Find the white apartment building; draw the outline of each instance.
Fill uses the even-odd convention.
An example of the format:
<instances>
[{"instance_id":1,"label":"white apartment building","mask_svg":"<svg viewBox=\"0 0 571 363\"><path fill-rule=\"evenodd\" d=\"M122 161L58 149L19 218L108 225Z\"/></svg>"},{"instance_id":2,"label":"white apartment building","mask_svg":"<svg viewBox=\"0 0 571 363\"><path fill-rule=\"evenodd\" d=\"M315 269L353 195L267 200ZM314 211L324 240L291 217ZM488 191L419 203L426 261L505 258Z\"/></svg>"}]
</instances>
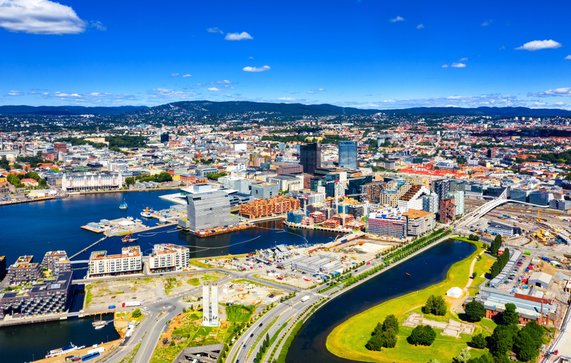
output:
<instances>
[{"instance_id":1,"label":"white apartment building","mask_svg":"<svg viewBox=\"0 0 571 363\"><path fill-rule=\"evenodd\" d=\"M154 272L179 271L189 266L190 251L187 247L171 244L158 244L153 246L153 250L149 258L148 266L150 271Z\"/></svg>"},{"instance_id":2,"label":"white apartment building","mask_svg":"<svg viewBox=\"0 0 571 363\"><path fill-rule=\"evenodd\" d=\"M113 275L142 272L142 254L139 246L122 247L121 254L107 255L107 251L95 251L91 253L88 264L89 268L88 277L91 277L105 275Z\"/></svg>"},{"instance_id":3,"label":"white apartment building","mask_svg":"<svg viewBox=\"0 0 571 363\"><path fill-rule=\"evenodd\" d=\"M124 178L121 173L73 173L69 174L64 174L62 180L62 184L61 186L64 191L77 191L100 190L119 189L123 187Z\"/></svg>"}]
</instances>

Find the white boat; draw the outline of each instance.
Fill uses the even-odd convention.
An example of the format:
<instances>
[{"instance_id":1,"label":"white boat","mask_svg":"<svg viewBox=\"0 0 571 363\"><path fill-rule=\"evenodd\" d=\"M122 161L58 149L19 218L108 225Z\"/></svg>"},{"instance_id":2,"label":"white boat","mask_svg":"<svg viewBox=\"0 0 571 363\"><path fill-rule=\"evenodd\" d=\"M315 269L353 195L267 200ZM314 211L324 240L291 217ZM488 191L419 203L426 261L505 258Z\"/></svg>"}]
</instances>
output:
<instances>
[{"instance_id":1,"label":"white boat","mask_svg":"<svg viewBox=\"0 0 571 363\"><path fill-rule=\"evenodd\" d=\"M140 214L142 217L147 218L151 218L153 214L153 209L146 207Z\"/></svg>"},{"instance_id":2,"label":"white boat","mask_svg":"<svg viewBox=\"0 0 571 363\"><path fill-rule=\"evenodd\" d=\"M45 358L50 358L55 357L69 353L78 350L85 348L85 346L77 346L70 342L68 346L51 350L46 354Z\"/></svg>"}]
</instances>

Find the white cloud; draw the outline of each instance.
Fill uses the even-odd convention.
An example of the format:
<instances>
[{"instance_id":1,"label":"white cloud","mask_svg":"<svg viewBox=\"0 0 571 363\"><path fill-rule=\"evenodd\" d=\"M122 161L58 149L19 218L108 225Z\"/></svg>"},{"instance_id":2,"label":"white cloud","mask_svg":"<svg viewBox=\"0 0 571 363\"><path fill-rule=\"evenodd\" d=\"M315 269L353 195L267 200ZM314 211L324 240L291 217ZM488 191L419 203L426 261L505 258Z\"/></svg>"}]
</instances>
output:
<instances>
[{"instance_id":1,"label":"white cloud","mask_svg":"<svg viewBox=\"0 0 571 363\"><path fill-rule=\"evenodd\" d=\"M279 101L288 102L292 102L297 101L297 99L293 97L286 96L284 97L278 97L277 100Z\"/></svg>"},{"instance_id":2,"label":"white cloud","mask_svg":"<svg viewBox=\"0 0 571 363\"><path fill-rule=\"evenodd\" d=\"M272 68L268 65L264 65L260 67L250 66L246 66L242 68L243 71L248 72L256 73L263 72L270 70Z\"/></svg>"},{"instance_id":3,"label":"white cloud","mask_svg":"<svg viewBox=\"0 0 571 363\"><path fill-rule=\"evenodd\" d=\"M0 0L0 27L13 32L22 32L36 34L75 34L84 32L86 28L86 22L79 18L72 8L49 0Z\"/></svg>"},{"instance_id":4,"label":"white cloud","mask_svg":"<svg viewBox=\"0 0 571 363\"><path fill-rule=\"evenodd\" d=\"M184 73L174 72L172 74L171 72L171 77L176 78L188 78L192 77L192 74L188 73Z\"/></svg>"},{"instance_id":5,"label":"white cloud","mask_svg":"<svg viewBox=\"0 0 571 363\"><path fill-rule=\"evenodd\" d=\"M227 33L224 39L227 40L232 41L251 40L254 38L248 33L246 32L242 32L240 33Z\"/></svg>"},{"instance_id":6,"label":"white cloud","mask_svg":"<svg viewBox=\"0 0 571 363\"><path fill-rule=\"evenodd\" d=\"M209 86L208 91L215 92L221 91L220 90L220 89L216 87L210 87Z\"/></svg>"},{"instance_id":7,"label":"white cloud","mask_svg":"<svg viewBox=\"0 0 571 363\"><path fill-rule=\"evenodd\" d=\"M571 55L567 55L565 58L565 60L571 60Z\"/></svg>"},{"instance_id":8,"label":"white cloud","mask_svg":"<svg viewBox=\"0 0 571 363\"><path fill-rule=\"evenodd\" d=\"M515 48L517 49L515 50L537 51L538 50L549 49L553 49L560 48L562 45L558 42L551 39L547 40L536 40L528 42L519 47Z\"/></svg>"},{"instance_id":9,"label":"white cloud","mask_svg":"<svg viewBox=\"0 0 571 363\"><path fill-rule=\"evenodd\" d=\"M156 98L167 99L188 99L196 95L192 92L181 90L177 90L166 88L156 88L151 91L152 96Z\"/></svg>"},{"instance_id":10,"label":"white cloud","mask_svg":"<svg viewBox=\"0 0 571 363\"><path fill-rule=\"evenodd\" d=\"M106 31L107 29L107 27L100 21L93 21L89 22L89 27L99 31Z\"/></svg>"},{"instance_id":11,"label":"white cloud","mask_svg":"<svg viewBox=\"0 0 571 363\"><path fill-rule=\"evenodd\" d=\"M451 64L451 67L454 68L466 68L467 66L467 64L460 62L455 62Z\"/></svg>"},{"instance_id":12,"label":"white cloud","mask_svg":"<svg viewBox=\"0 0 571 363\"><path fill-rule=\"evenodd\" d=\"M539 95L546 96L563 96L568 97L566 96L571 96L571 87L563 87L561 88L551 89L543 92Z\"/></svg>"},{"instance_id":13,"label":"white cloud","mask_svg":"<svg viewBox=\"0 0 571 363\"><path fill-rule=\"evenodd\" d=\"M208 29L207 27L207 32L212 33L218 34L222 34L224 33L220 28L216 27L209 27Z\"/></svg>"},{"instance_id":14,"label":"white cloud","mask_svg":"<svg viewBox=\"0 0 571 363\"><path fill-rule=\"evenodd\" d=\"M483 21L481 24L482 27L487 27L491 25L492 25L493 21L493 19L490 19Z\"/></svg>"},{"instance_id":15,"label":"white cloud","mask_svg":"<svg viewBox=\"0 0 571 363\"><path fill-rule=\"evenodd\" d=\"M422 24L418 24L416 27L417 30L420 30L425 29L425 25L421 23Z\"/></svg>"},{"instance_id":16,"label":"white cloud","mask_svg":"<svg viewBox=\"0 0 571 363\"><path fill-rule=\"evenodd\" d=\"M229 80L228 80L224 79L226 80L217 81L214 83L224 85L229 85L233 83Z\"/></svg>"},{"instance_id":17,"label":"white cloud","mask_svg":"<svg viewBox=\"0 0 571 363\"><path fill-rule=\"evenodd\" d=\"M80 98L84 97L80 94L78 93L69 93L58 91L56 91L53 95L59 98Z\"/></svg>"},{"instance_id":18,"label":"white cloud","mask_svg":"<svg viewBox=\"0 0 571 363\"><path fill-rule=\"evenodd\" d=\"M460 62L467 62L469 59L470 58L464 57L461 58L457 61Z\"/></svg>"},{"instance_id":19,"label":"white cloud","mask_svg":"<svg viewBox=\"0 0 571 363\"><path fill-rule=\"evenodd\" d=\"M392 23L404 22L405 20L405 18L401 16L397 16L388 20Z\"/></svg>"},{"instance_id":20,"label":"white cloud","mask_svg":"<svg viewBox=\"0 0 571 363\"><path fill-rule=\"evenodd\" d=\"M7 95L10 96L15 97L13 96L18 96L22 95L22 92L15 90L12 90L8 91Z\"/></svg>"},{"instance_id":21,"label":"white cloud","mask_svg":"<svg viewBox=\"0 0 571 363\"><path fill-rule=\"evenodd\" d=\"M450 67L449 66L448 64L442 64L442 66L441 67L445 69Z\"/></svg>"}]
</instances>

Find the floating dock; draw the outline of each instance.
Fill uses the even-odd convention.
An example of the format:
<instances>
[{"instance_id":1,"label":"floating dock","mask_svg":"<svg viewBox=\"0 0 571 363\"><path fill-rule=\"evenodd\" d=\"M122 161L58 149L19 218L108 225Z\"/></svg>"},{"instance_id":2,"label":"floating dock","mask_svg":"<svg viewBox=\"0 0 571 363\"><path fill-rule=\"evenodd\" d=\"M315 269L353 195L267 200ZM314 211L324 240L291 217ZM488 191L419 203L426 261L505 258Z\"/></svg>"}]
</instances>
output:
<instances>
[{"instance_id":1,"label":"floating dock","mask_svg":"<svg viewBox=\"0 0 571 363\"><path fill-rule=\"evenodd\" d=\"M207 230L189 231L194 235L200 238L212 237L213 236L230 233L255 227L251 224L241 224L236 226L224 227L220 227Z\"/></svg>"}]
</instances>

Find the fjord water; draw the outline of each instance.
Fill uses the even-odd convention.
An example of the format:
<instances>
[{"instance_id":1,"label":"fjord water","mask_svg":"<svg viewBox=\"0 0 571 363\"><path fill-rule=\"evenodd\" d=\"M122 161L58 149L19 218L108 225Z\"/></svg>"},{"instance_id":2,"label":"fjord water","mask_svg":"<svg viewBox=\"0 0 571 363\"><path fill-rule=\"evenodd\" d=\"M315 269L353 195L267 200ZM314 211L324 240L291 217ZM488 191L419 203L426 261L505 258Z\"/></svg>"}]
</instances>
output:
<instances>
[{"instance_id":1,"label":"fjord water","mask_svg":"<svg viewBox=\"0 0 571 363\"><path fill-rule=\"evenodd\" d=\"M451 265L469 256L475 249L474 245L462 242L452 241L440 244L417 256L346 292L316 311L306 322L292 343L286 359L288 363L306 362L317 363L350 362L350 360L340 358L328 352L325 345L327 337L334 328L350 317L389 299L423 288L438 282L444 280ZM412 276L406 277L407 271Z\"/></svg>"},{"instance_id":2,"label":"fjord water","mask_svg":"<svg viewBox=\"0 0 571 363\"><path fill-rule=\"evenodd\" d=\"M40 261L46 251L64 249L71 255L101 238L101 235L83 230L80 226L93 221L130 216L143 219L138 215L146 206L156 210L168 208L173 204L158 197L174 191L143 192L115 193L74 196L64 199L4 206L0 206L0 255L6 255L8 264L12 264L19 255L33 254L36 261ZM172 226L134 235L139 239L135 244L140 245L144 253L149 254L153 244L162 243L171 243L188 246L192 257L207 257L228 254L245 253L279 244L296 244L328 242L335 238L334 234L318 231L297 230L293 231L284 231L282 222L268 222L254 228L230 234L201 239ZM1 362L22 362L43 357L47 351L67 345L70 341L77 345L91 345L114 339L118 336L111 324L100 330L93 330L90 318L29 325L0 328L0 342ZM106 250L110 253L118 253L124 245L118 236L106 240L78 256L75 260L87 260L92 250ZM74 266L74 278L82 278L85 274L85 268ZM74 310L79 310L83 299L81 294L73 300ZM118 206L124 199L130 207L125 211L119 210ZM143 220L146 225L155 225L157 221L153 219Z\"/></svg>"},{"instance_id":3,"label":"fjord water","mask_svg":"<svg viewBox=\"0 0 571 363\"><path fill-rule=\"evenodd\" d=\"M158 197L175 191L151 191L146 192L112 193L74 196L64 199L5 206L0 206L0 230L2 234L0 241L0 255L6 255L8 264L12 264L18 256L25 254L33 254L36 260L41 260L45 251L63 249L72 255L102 237L102 235L83 230L79 226L105 219L113 219L130 216L142 219L146 225L156 225L156 219L143 219L139 214L146 206L156 210L165 209L174 204ZM137 234L138 241L132 245L140 245L144 253L148 254L155 243L172 243L188 246L191 252L191 257L205 257L229 254L245 253L279 244L298 244L327 242L334 238L334 234L318 231L299 230L284 232L282 223L270 222L251 229L202 239L180 230L173 226ZM106 250L110 253L119 253L123 245L118 236L106 240L78 256L75 260L87 260L92 250ZM125 212L117 207L124 199L130 207Z\"/></svg>"}]
</instances>

